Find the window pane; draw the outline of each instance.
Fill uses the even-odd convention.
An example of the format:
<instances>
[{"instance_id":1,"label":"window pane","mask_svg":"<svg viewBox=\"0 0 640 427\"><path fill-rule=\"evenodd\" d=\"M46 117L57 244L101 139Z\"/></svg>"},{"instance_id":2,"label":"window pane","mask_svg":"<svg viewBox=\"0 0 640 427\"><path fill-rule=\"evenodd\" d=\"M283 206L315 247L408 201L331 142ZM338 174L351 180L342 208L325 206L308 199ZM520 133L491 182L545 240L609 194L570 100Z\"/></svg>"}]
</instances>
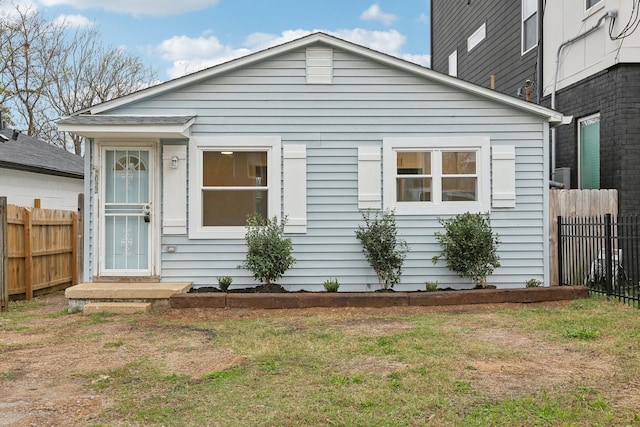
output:
<instances>
[{"instance_id":1,"label":"window pane","mask_svg":"<svg viewBox=\"0 0 640 427\"><path fill-rule=\"evenodd\" d=\"M529 16L537 11L537 0L524 0L522 1L523 17L525 18L529 17Z\"/></svg>"},{"instance_id":2,"label":"window pane","mask_svg":"<svg viewBox=\"0 0 640 427\"><path fill-rule=\"evenodd\" d=\"M533 15L525 20L523 24L523 50L526 51L534 47L537 43L537 14L533 14Z\"/></svg>"},{"instance_id":3,"label":"window pane","mask_svg":"<svg viewBox=\"0 0 640 427\"><path fill-rule=\"evenodd\" d=\"M432 201L431 188L431 178L397 178L397 186L396 191L397 197L397 201L401 202L414 201Z\"/></svg>"},{"instance_id":4,"label":"window pane","mask_svg":"<svg viewBox=\"0 0 640 427\"><path fill-rule=\"evenodd\" d=\"M202 210L203 226L244 226L248 215L255 213L260 213L263 217L268 217L268 192L265 188L264 190L206 190L202 192Z\"/></svg>"},{"instance_id":5,"label":"window pane","mask_svg":"<svg viewBox=\"0 0 640 427\"><path fill-rule=\"evenodd\" d=\"M431 175L431 152L397 152L397 175Z\"/></svg>"},{"instance_id":6,"label":"window pane","mask_svg":"<svg viewBox=\"0 0 640 427\"><path fill-rule=\"evenodd\" d=\"M234 152L212 151L205 151L203 154L203 186L267 186L267 152L250 152L238 151Z\"/></svg>"},{"instance_id":7,"label":"window pane","mask_svg":"<svg viewBox=\"0 0 640 427\"><path fill-rule=\"evenodd\" d=\"M602 0L586 0L586 9L588 9L599 3Z\"/></svg>"},{"instance_id":8,"label":"window pane","mask_svg":"<svg viewBox=\"0 0 640 427\"><path fill-rule=\"evenodd\" d=\"M469 177L471 178L442 178L442 201L477 201L477 178Z\"/></svg>"},{"instance_id":9,"label":"window pane","mask_svg":"<svg viewBox=\"0 0 640 427\"><path fill-rule=\"evenodd\" d=\"M442 155L443 168L442 173L446 175L459 174L476 174L476 152L443 152Z\"/></svg>"},{"instance_id":10,"label":"window pane","mask_svg":"<svg viewBox=\"0 0 640 427\"><path fill-rule=\"evenodd\" d=\"M599 116L592 119L581 121L579 130L580 140L580 185L581 189L600 189L600 125Z\"/></svg>"}]
</instances>

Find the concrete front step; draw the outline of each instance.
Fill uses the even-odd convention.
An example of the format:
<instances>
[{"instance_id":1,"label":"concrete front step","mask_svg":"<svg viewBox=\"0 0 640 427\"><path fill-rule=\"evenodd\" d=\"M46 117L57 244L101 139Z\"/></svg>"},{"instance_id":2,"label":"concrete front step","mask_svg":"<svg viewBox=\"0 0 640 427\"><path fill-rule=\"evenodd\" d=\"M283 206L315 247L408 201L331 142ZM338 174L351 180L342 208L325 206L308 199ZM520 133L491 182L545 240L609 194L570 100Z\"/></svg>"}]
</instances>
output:
<instances>
[{"instance_id":1,"label":"concrete front step","mask_svg":"<svg viewBox=\"0 0 640 427\"><path fill-rule=\"evenodd\" d=\"M192 283L188 282L174 282L170 283L166 282L130 282L126 283L106 282L91 282L89 283L83 283L70 287L65 290L65 295L69 302L69 311L74 312L83 311L84 307L91 303L150 303L152 308L167 306L169 305L169 298L173 295L186 293L191 289Z\"/></svg>"},{"instance_id":2,"label":"concrete front step","mask_svg":"<svg viewBox=\"0 0 640 427\"><path fill-rule=\"evenodd\" d=\"M88 315L100 313L134 314L137 313L146 313L151 311L151 303L116 302L94 302L85 304L83 308L83 314Z\"/></svg>"}]
</instances>

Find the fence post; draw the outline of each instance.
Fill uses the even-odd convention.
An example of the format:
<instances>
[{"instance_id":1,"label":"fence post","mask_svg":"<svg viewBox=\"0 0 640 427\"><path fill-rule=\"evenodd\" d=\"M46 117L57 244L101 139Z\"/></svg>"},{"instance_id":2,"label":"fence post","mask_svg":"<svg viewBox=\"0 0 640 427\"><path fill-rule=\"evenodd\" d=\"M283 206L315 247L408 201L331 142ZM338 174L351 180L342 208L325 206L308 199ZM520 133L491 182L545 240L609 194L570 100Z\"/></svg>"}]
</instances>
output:
<instances>
[{"instance_id":1,"label":"fence post","mask_svg":"<svg viewBox=\"0 0 640 427\"><path fill-rule=\"evenodd\" d=\"M611 246L612 242L612 230L611 232L612 215L608 212L605 216L605 231L604 229L605 237L605 267L606 279L605 284L607 297L610 297L612 294L612 252Z\"/></svg>"},{"instance_id":2,"label":"fence post","mask_svg":"<svg viewBox=\"0 0 640 427\"><path fill-rule=\"evenodd\" d=\"M33 297L33 260L32 237L32 227L31 210L27 208L23 209L24 215L24 246L25 268L25 299L30 301Z\"/></svg>"},{"instance_id":3,"label":"fence post","mask_svg":"<svg viewBox=\"0 0 640 427\"><path fill-rule=\"evenodd\" d=\"M558 285L561 286L563 285L563 262L562 239L562 217L558 215L557 220L557 248L558 270Z\"/></svg>"},{"instance_id":4,"label":"fence post","mask_svg":"<svg viewBox=\"0 0 640 427\"><path fill-rule=\"evenodd\" d=\"M7 235L8 231L7 204L7 198L3 196L4 197L0 197L0 311L6 311L8 308L8 274L7 270L8 262L8 240Z\"/></svg>"}]
</instances>

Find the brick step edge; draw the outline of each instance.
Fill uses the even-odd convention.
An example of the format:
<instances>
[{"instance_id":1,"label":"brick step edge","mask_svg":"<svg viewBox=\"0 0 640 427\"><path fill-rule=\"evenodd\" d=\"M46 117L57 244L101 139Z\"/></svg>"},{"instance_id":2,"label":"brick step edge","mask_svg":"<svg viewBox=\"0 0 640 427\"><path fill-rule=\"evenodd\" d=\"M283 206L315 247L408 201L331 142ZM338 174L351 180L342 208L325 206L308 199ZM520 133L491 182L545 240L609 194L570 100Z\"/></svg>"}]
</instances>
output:
<instances>
[{"instance_id":1,"label":"brick step edge","mask_svg":"<svg viewBox=\"0 0 640 427\"><path fill-rule=\"evenodd\" d=\"M581 286L565 286L559 287L518 288L510 289L479 289L452 291L418 292L344 292L329 293L325 292L258 293L227 293L223 292L175 294L169 298L170 308L182 309L193 308L234 308L277 309L323 307L380 307L403 306L432 306L507 303L531 303L589 298L589 288Z\"/></svg>"}]
</instances>

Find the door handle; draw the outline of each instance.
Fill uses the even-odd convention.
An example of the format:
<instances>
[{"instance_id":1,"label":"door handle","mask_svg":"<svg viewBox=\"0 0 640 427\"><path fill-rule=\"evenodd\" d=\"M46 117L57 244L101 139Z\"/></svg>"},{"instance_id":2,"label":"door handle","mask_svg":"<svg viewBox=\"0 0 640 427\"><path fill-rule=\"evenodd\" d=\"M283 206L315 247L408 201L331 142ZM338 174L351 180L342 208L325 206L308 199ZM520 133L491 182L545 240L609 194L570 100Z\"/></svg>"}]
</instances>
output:
<instances>
[{"instance_id":1,"label":"door handle","mask_svg":"<svg viewBox=\"0 0 640 427\"><path fill-rule=\"evenodd\" d=\"M143 208L143 218L145 223L149 223L150 222L151 208L150 204L145 204Z\"/></svg>"}]
</instances>

